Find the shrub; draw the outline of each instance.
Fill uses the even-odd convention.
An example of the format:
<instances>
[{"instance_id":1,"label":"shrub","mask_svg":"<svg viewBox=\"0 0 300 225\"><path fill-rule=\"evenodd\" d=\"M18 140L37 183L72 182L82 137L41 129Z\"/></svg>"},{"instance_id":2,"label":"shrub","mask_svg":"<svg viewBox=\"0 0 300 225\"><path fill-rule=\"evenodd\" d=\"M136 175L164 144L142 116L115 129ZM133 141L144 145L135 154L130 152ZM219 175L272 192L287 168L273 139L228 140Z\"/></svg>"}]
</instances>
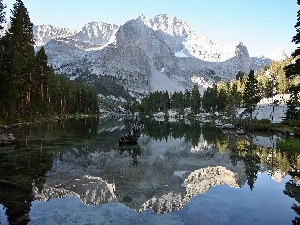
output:
<instances>
[{"instance_id":1,"label":"shrub","mask_svg":"<svg viewBox=\"0 0 300 225\"><path fill-rule=\"evenodd\" d=\"M286 140L279 140L277 143L277 147L282 150L287 151L296 151L300 152L300 139L288 139Z\"/></svg>"},{"instance_id":2,"label":"shrub","mask_svg":"<svg viewBox=\"0 0 300 225\"><path fill-rule=\"evenodd\" d=\"M293 127L300 127L300 120L285 120L280 123L283 125L287 125Z\"/></svg>"}]
</instances>

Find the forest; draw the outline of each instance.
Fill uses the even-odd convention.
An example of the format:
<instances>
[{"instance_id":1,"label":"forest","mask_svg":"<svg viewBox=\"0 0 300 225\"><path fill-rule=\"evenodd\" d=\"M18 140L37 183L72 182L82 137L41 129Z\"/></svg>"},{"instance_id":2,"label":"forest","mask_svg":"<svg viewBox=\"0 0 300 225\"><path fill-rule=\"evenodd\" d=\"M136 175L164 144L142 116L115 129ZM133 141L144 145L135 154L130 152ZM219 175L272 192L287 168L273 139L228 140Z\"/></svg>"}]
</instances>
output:
<instances>
[{"instance_id":1,"label":"forest","mask_svg":"<svg viewBox=\"0 0 300 225\"><path fill-rule=\"evenodd\" d=\"M21 0L17 0L11 11L12 15L10 19L11 26L6 33L0 40L0 55L1 59L0 70L1 89L0 94L0 120L3 122L14 122L21 119L33 119L39 117L55 116L61 114L74 114L78 113L93 114L98 113L99 109L98 104L98 98L96 90L82 83L70 80L63 75L57 75L49 64L44 47L42 47L35 53L34 45L33 24L31 23L29 15L25 6ZM0 9L0 24L5 23L5 8L1 0ZM0 26L1 30L4 26Z\"/></svg>"},{"instance_id":2,"label":"forest","mask_svg":"<svg viewBox=\"0 0 300 225\"><path fill-rule=\"evenodd\" d=\"M298 76L287 77L286 72L287 68L292 64L293 58L289 58L281 61L273 61L269 66L265 66L259 71L252 70L247 74L243 72L238 73L235 80L226 81L222 79L222 80L212 86L207 88L201 96L198 86L195 84L191 90L185 90L185 92L177 92L170 94L168 92L158 91L149 94L138 104L135 107L139 108L142 113L151 115L156 112L166 112L171 109L176 110L179 115L184 115L184 108L190 108L191 110L190 114L195 115L199 114L201 111L210 113L221 112L230 115L239 107L245 107L250 114L254 111L257 104L262 98L271 98L278 94L282 95L286 94L290 94L291 98L288 102L288 110L286 116L287 120L300 120L300 112L296 109L299 105L298 92L294 90L300 85L300 77ZM276 105L276 101L272 102Z\"/></svg>"}]
</instances>

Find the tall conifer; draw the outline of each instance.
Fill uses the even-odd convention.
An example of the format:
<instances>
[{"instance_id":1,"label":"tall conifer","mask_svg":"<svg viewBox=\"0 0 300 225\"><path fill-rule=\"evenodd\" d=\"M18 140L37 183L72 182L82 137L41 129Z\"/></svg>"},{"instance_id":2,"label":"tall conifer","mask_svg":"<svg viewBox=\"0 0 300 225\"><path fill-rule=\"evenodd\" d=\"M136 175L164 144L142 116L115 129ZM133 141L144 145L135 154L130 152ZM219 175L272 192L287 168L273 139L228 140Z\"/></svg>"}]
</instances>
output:
<instances>
[{"instance_id":1,"label":"tall conifer","mask_svg":"<svg viewBox=\"0 0 300 225\"><path fill-rule=\"evenodd\" d=\"M194 114L194 115L198 114L200 110L201 98L198 85L195 84L193 87L191 95L191 107Z\"/></svg>"},{"instance_id":2,"label":"tall conifer","mask_svg":"<svg viewBox=\"0 0 300 225\"><path fill-rule=\"evenodd\" d=\"M3 29L4 28L2 24L5 23L5 13L4 9L7 7L4 5L2 0L0 0L0 29Z\"/></svg>"},{"instance_id":3,"label":"tall conifer","mask_svg":"<svg viewBox=\"0 0 300 225\"><path fill-rule=\"evenodd\" d=\"M246 84L243 97L244 103L247 109L250 114L250 125L251 127L251 122L253 118L253 111L254 111L257 104L260 100L261 98L258 87L258 82L254 74L254 70L251 70L249 73L246 83Z\"/></svg>"},{"instance_id":4,"label":"tall conifer","mask_svg":"<svg viewBox=\"0 0 300 225\"><path fill-rule=\"evenodd\" d=\"M8 31L4 38L4 54L6 57L7 68L9 68L8 76L12 77L10 81L17 84L13 87L17 89L18 94L15 100L17 112L22 115L26 109L26 107L30 104L33 80L34 62L35 58L34 47L33 24L31 22L26 8L21 0L17 0L13 7L11 19L11 27Z\"/></svg>"},{"instance_id":5,"label":"tall conifer","mask_svg":"<svg viewBox=\"0 0 300 225\"><path fill-rule=\"evenodd\" d=\"M37 85L36 89L38 90L36 94L40 96L42 100L45 96L45 83L47 82L47 78L52 72L52 68L48 66L48 58L45 52L45 50L43 46L42 46L38 52L36 53L35 64L36 68L35 69L35 78L33 78L37 81Z\"/></svg>"},{"instance_id":6,"label":"tall conifer","mask_svg":"<svg viewBox=\"0 0 300 225\"><path fill-rule=\"evenodd\" d=\"M298 96L300 92L300 85L299 83L296 85L294 85L289 88L289 91L291 95L291 99L288 103L288 109L286 117L286 119L292 120L290 119L300 119L300 114L299 110L297 113L296 107L299 106L299 100ZM292 57L296 59L295 62L285 67L286 77L291 79L297 76L300 76L300 47L297 47L297 48L292 55ZM297 15L297 22L295 26L297 32L295 36L294 36L292 40L295 44L299 44L300 42L300 10L298 10ZM297 0L297 4L300 5L300 0Z\"/></svg>"}]
</instances>

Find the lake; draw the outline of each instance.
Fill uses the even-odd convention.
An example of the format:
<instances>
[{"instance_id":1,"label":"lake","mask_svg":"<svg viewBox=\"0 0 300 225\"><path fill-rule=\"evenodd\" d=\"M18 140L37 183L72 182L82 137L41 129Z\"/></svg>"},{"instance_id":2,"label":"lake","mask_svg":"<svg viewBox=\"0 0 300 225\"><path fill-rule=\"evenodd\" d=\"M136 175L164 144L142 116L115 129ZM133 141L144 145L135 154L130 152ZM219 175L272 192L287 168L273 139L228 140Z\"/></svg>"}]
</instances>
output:
<instances>
[{"instance_id":1,"label":"lake","mask_svg":"<svg viewBox=\"0 0 300 225\"><path fill-rule=\"evenodd\" d=\"M9 130L18 140L12 145L0 146L0 224L165 224L291 224L300 222L300 194L298 178L300 165L300 159L298 154L276 150L276 141L281 138L273 134L249 134L242 136L222 132L219 128L209 126L196 121L167 122L143 121L144 129L136 145L118 145L119 136L128 133L131 122L120 118L82 118L29 125Z\"/></svg>"}]
</instances>

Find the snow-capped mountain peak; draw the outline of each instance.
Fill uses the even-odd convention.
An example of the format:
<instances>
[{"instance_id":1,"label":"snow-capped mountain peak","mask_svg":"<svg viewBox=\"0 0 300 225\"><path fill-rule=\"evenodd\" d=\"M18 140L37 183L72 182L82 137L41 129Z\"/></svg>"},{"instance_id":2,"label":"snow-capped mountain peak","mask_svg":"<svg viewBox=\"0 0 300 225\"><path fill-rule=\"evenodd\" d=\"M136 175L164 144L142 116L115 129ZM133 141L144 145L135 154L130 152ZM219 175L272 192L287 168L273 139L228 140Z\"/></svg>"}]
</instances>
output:
<instances>
[{"instance_id":1,"label":"snow-capped mountain peak","mask_svg":"<svg viewBox=\"0 0 300 225\"><path fill-rule=\"evenodd\" d=\"M42 46L44 45L52 39L63 38L65 38L73 35L77 33L77 31L72 30L65 28L61 28L55 27L51 25L47 24L41 24L43 25L33 26L33 31L35 38L36 42L35 43L36 46Z\"/></svg>"},{"instance_id":2,"label":"snow-capped mountain peak","mask_svg":"<svg viewBox=\"0 0 300 225\"><path fill-rule=\"evenodd\" d=\"M120 26L101 22L90 22L84 25L80 31L74 31L63 28L57 28L50 25L34 26L34 33L37 47L44 45L50 63L58 73L63 73L71 77L84 76L87 80L90 74L101 75L106 74L119 77L119 83L127 89L137 92L143 92L151 90L183 90L197 82L202 88L222 78L226 80L233 79L239 71L248 73L251 67L250 57L246 46L241 41L226 45L214 42L202 35L198 34L181 19L164 14L160 14L149 20L143 15L131 20ZM284 56L283 51L277 51L277 55ZM261 66L256 61L255 66Z\"/></svg>"},{"instance_id":3,"label":"snow-capped mountain peak","mask_svg":"<svg viewBox=\"0 0 300 225\"><path fill-rule=\"evenodd\" d=\"M151 28L156 31L160 31L172 36L173 37L179 36L187 38L187 32L191 31L191 30L186 23L179 19L175 17L168 16L167 14L159 14L149 21L151 25Z\"/></svg>"},{"instance_id":4,"label":"snow-capped mountain peak","mask_svg":"<svg viewBox=\"0 0 300 225\"><path fill-rule=\"evenodd\" d=\"M117 31L119 27L120 26L114 25L116 24L111 24L99 22L90 22L86 24L85 24L81 31L75 34L72 38L80 40L90 44L97 45L103 45L109 42L112 37L114 36Z\"/></svg>"},{"instance_id":5,"label":"snow-capped mountain peak","mask_svg":"<svg viewBox=\"0 0 300 225\"><path fill-rule=\"evenodd\" d=\"M148 25L146 26L151 27L151 23L150 25L149 21L144 14L142 14L135 20L138 21L139 21L145 25Z\"/></svg>"}]
</instances>

